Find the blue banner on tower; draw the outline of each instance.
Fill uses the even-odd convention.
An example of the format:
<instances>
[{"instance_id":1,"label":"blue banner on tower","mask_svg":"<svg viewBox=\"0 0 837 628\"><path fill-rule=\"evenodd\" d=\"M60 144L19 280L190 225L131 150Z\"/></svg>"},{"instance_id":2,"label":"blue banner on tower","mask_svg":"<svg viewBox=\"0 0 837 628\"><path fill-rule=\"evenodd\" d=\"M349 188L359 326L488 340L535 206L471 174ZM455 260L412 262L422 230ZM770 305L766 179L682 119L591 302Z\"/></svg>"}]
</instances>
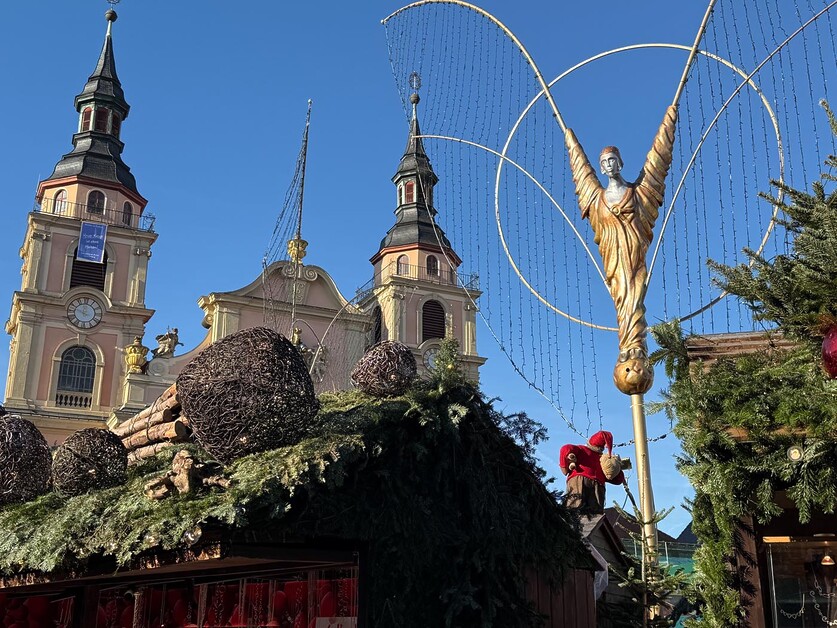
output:
<instances>
[{"instance_id":1,"label":"blue banner on tower","mask_svg":"<svg viewBox=\"0 0 837 628\"><path fill-rule=\"evenodd\" d=\"M107 224L88 222L82 222L78 248L77 250L76 259L86 261L98 263L103 263L107 230Z\"/></svg>"}]
</instances>

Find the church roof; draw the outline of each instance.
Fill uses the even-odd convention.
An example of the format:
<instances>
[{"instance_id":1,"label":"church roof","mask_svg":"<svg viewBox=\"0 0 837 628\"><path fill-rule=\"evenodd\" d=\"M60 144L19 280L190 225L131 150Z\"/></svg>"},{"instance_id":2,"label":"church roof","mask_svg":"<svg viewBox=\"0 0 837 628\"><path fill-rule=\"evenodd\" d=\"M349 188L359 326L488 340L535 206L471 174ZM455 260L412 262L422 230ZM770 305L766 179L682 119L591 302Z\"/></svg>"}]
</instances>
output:
<instances>
[{"instance_id":1,"label":"church roof","mask_svg":"<svg viewBox=\"0 0 837 628\"><path fill-rule=\"evenodd\" d=\"M435 185L438 179L433 170L423 144L416 108L420 98L414 93L411 98L413 105L413 114L410 123L410 128L406 147L397 171L393 179L396 180L402 176L418 174L426 176L433 181L430 185Z\"/></svg>"},{"instance_id":2,"label":"church roof","mask_svg":"<svg viewBox=\"0 0 837 628\"><path fill-rule=\"evenodd\" d=\"M92 102L109 106L120 111L122 118L127 117L130 107L124 97L124 92L117 74L110 26L116 19L116 13L110 9L106 15L109 25L101 53L96 66L80 94L76 96L74 103L77 109L82 105Z\"/></svg>"},{"instance_id":3,"label":"church roof","mask_svg":"<svg viewBox=\"0 0 837 628\"><path fill-rule=\"evenodd\" d=\"M83 177L99 181L119 184L138 195L135 178L128 167L121 158L122 143L111 137L103 137L104 134L92 131L75 134L73 139L74 149L62 157L47 180L60 179L73 176Z\"/></svg>"},{"instance_id":4,"label":"church roof","mask_svg":"<svg viewBox=\"0 0 837 628\"><path fill-rule=\"evenodd\" d=\"M397 184L406 179L414 180L414 199L411 203L401 198L395 212L397 220L381 241L379 254L385 249L416 245L453 251L451 245L438 223L434 226L433 218L438 214L433 205L433 188L439 180L433 169L423 143L416 108L420 98L415 92L411 97L413 111L405 150L392 181Z\"/></svg>"}]
</instances>

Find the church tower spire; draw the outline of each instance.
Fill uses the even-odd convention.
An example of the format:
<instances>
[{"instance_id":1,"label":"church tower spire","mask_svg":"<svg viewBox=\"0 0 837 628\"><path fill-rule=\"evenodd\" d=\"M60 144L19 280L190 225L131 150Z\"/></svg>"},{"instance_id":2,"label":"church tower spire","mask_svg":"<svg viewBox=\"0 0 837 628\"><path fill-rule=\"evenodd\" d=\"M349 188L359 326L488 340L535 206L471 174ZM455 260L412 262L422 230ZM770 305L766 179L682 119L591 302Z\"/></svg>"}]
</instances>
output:
<instances>
[{"instance_id":1,"label":"church tower spire","mask_svg":"<svg viewBox=\"0 0 837 628\"><path fill-rule=\"evenodd\" d=\"M116 12L111 9L106 12L107 29L103 46L95 68L81 92L74 98L74 104L79 116L77 131L73 137L73 150L62 157L55 167L53 172L40 186L38 192L39 201L43 196L43 192L56 184L63 185L69 178L94 180L107 185L120 187L138 203L144 206L145 202L139 194L134 176L121 157L124 145L120 139L122 123L127 117L130 109L117 73L113 46L112 27L117 18Z\"/></svg>"},{"instance_id":2,"label":"church tower spire","mask_svg":"<svg viewBox=\"0 0 837 628\"><path fill-rule=\"evenodd\" d=\"M433 169L422 140L417 110L421 98L417 92L421 84L418 75L414 73L411 77L411 85L415 91L411 95L412 113L406 147L396 172L392 179L397 191L396 221L381 242L378 253L371 260L373 264L388 251L405 247L418 247L428 250L434 250L448 257L455 268L461 264L461 260L453 250L444 232L432 219L438 214L433 205L433 195L434 187L439 180Z\"/></svg>"},{"instance_id":3,"label":"church tower spire","mask_svg":"<svg viewBox=\"0 0 837 628\"><path fill-rule=\"evenodd\" d=\"M117 16L112 9L106 12L107 28L104 44L94 70L73 102L80 118L73 139L73 150L60 159L49 177L38 184L35 209L29 214L21 255L23 262L21 289L14 293L6 330L12 337L5 403L7 409L32 419L50 442L58 442L78 427L103 426L114 410L130 404L131 381L148 375L125 373L126 362L118 347L126 347L142 335L153 312L144 305L150 248L158 237L153 228L153 217L144 211L148 202L139 194L134 177L122 159L121 127L130 110L116 71L112 33Z\"/></svg>"},{"instance_id":4,"label":"church tower spire","mask_svg":"<svg viewBox=\"0 0 837 628\"><path fill-rule=\"evenodd\" d=\"M446 338L454 338L459 342L462 364L466 376L473 381L478 380L478 367L486 361L476 353L476 308L473 303L480 295L477 278L459 273L461 261L441 227L435 222L434 189L439 179L434 171L424 146L418 114L420 79L416 72L410 76L412 110L406 147L392 180L396 187L395 223L382 240L378 251L370 260L374 266L372 287L361 293L360 306L372 315L373 326L370 341L393 340L401 342L411 348L419 364L430 369L441 342Z\"/></svg>"}]
</instances>

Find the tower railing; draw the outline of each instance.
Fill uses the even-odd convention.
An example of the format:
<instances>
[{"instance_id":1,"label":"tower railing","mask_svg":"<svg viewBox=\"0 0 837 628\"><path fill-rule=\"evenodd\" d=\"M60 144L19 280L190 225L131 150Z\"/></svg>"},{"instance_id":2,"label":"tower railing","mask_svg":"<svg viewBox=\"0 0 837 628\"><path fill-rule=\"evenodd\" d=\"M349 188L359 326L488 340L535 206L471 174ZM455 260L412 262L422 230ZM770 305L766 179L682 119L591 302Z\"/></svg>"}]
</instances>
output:
<instances>
[{"instance_id":1,"label":"tower railing","mask_svg":"<svg viewBox=\"0 0 837 628\"><path fill-rule=\"evenodd\" d=\"M405 264L394 261L385 267L368 282L356 291L356 300L364 300L385 278L394 277L415 280L438 285L453 286L471 290L479 290L479 275L460 273L451 269L428 269L428 267Z\"/></svg>"},{"instance_id":2,"label":"tower railing","mask_svg":"<svg viewBox=\"0 0 837 628\"><path fill-rule=\"evenodd\" d=\"M34 212L72 218L92 222L96 222L127 229L150 232L154 232L155 215L145 212L140 216L133 207L132 211L98 205L90 205L70 202L58 199L44 199L42 203L36 203L33 208Z\"/></svg>"}]
</instances>

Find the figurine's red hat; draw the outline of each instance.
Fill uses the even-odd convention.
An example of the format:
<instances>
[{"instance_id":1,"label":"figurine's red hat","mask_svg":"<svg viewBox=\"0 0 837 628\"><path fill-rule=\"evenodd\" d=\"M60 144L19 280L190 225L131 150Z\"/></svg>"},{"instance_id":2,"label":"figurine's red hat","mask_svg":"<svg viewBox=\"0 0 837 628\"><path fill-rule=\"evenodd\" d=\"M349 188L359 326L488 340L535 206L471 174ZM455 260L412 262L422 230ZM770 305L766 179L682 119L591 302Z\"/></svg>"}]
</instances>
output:
<instances>
[{"instance_id":1,"label":"figurine's red hat","mask_svg":"<svg viewBox=\"0 0 837 628\"><path fill-rule=\"evenodd\" d=\"M609 454L612 453L613 441L613 436L611 432L605 431L599 431L594 434L587 440L590 447L601 452L606 448Z\"/></svg>"}]
</instances>

